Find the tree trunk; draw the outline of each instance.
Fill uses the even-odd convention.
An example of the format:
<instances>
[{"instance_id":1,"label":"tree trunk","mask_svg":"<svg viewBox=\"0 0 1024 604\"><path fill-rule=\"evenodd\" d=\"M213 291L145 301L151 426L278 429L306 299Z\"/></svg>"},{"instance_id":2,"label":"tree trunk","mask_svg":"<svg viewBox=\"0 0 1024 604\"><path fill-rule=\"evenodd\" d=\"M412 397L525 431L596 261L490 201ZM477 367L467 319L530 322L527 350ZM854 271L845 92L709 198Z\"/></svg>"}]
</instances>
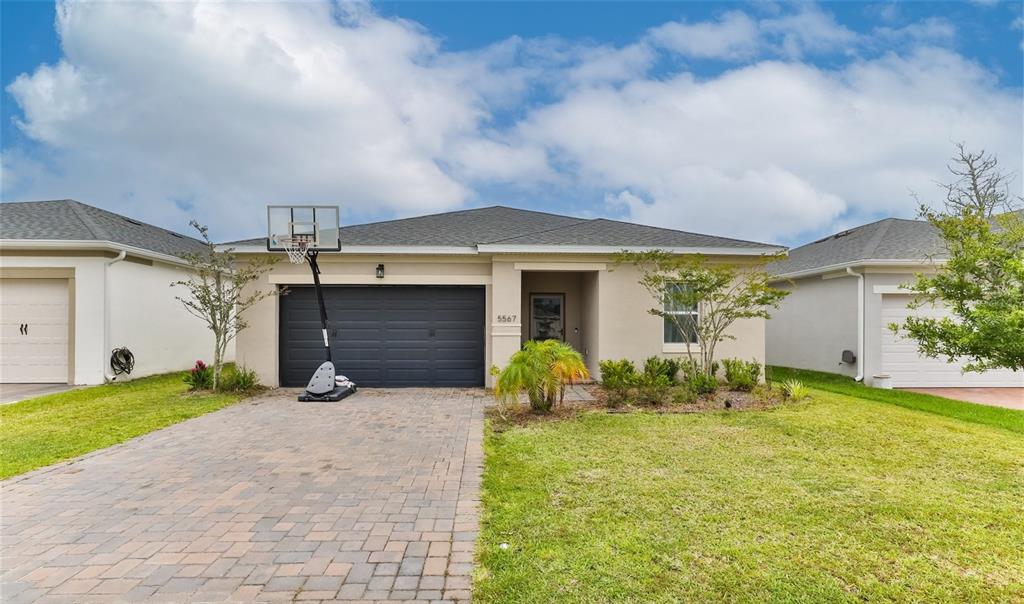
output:
<instances>
[{"instance_id":1,"label":"tree trunk","mask_svg":"<svg viewBox=\"0 0 1024 604\"><path fill-rule=\"evenodd\" d=\"M215 341L215 347L213 365L213 389L216 391L219 385L221 369L223 361L223 353L222 351L223 347L218 336Z\"/></svg>"}]
</instances>

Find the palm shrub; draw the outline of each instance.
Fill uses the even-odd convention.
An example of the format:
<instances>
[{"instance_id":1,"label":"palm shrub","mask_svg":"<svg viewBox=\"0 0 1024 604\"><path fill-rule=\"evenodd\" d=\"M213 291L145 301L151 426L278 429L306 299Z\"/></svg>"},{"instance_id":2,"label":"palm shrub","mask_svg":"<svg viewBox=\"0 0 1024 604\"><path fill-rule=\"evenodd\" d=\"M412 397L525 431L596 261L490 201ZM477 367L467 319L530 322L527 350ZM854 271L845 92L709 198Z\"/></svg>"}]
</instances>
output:
<instances>
[{"instance_id":1,"label":"palm shrub","mask_svg":"<svg viewBox=\"0 0 1024 604\"><path fill-rule=\"evenodd\" d=\"M725 371L725 379L730 388L734 390L748 392L752 391L759 381L761 370L761 364L756 361L746 361L739 359L723 359L722 361Z\"/></svg>"},{"instance_id":2,"label":"palm shrub","mask_svg":"<svg viewBox=\"0 0 1024 604\"><path fill-rule=\"evenodd\" d=\"M607 396L608 406L615 407L624 404L629 398L631 389L637 385L639 378L635 365L627 359L619 360L605 360L599 362L601 377L601 385Z\"/></svg>"},{"instance_id":3,"label":"palm shrub","mask_svg":"<svg viewBox=\"0 0 1024 604\"><path fill-rule=\"evenodd\" d=\"M808 387L798 380L793 379L782 382L781 387L784 396L789 399L796 401L808 397L810 393Z\"/></svg>"},{"instance_id":4,"label":"palm shrub","mask_svg":"<svg viewBox=\"0 0 1024 604\"><path fill-rule=\"evenodd\" d=\"M563 399L566 385L590 377L580 354L570 346L558 340L535 341L531 340L511 357L507 366L498 373L495 389L495 394L499 399L510 400L517 398L519 393L525 391L532 409L541 412L548 412Z\"/></svg>"}]
</instances>

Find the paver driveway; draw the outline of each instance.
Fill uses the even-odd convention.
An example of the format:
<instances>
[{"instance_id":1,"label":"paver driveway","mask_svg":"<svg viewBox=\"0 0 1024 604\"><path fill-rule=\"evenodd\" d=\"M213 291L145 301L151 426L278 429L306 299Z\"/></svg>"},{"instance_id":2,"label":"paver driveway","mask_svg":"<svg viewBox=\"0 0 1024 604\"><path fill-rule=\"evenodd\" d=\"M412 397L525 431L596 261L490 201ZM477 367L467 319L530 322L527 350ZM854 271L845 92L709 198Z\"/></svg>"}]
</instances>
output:
<instances>
[{"instance_id":1,"label":"paver driveway","mask_svg":"<svg viewBox=\"0 0 1024 604\"><path fill-rule=\"evenodd\" d=\"M339 403L297 403L290 392L278 392L164 429L66 464L45 469L2 483L2 600L9 604L22 601L115 602L129 601L454 600L468 600L477 518L482 452L484 391L465 389L365 390Z\"/></svg>"}]
</instances>

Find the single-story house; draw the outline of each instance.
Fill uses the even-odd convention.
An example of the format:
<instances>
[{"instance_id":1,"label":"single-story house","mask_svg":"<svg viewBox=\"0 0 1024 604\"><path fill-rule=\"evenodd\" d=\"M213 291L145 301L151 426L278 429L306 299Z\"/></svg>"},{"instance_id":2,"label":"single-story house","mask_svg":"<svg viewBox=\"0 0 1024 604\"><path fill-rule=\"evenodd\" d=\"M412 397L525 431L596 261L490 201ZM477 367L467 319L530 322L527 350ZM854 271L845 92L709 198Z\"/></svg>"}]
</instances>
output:
<instances>
[{"instance_id":1,"label":"single-story house","mask_svg":"<svg viewBox=\"0 0 1024 604\"><path fill-rule=\"evenodd\" d=\"M768 266L775 279L774 286L792 291L767 324L767 358L769 364L844 374L874 385L876 375L889 374L892 387L1024 387L1024 374L1007 370L993 370L982 373L962 372L962 364L920 355L915 341L895 334L889 328L890 323L900 323L912 313L918 316L944 316L949 312L941 307L907 308L913 297L901 285L914 283L916 273L932 271L943 262L944 244L937 230L926 221L889 218L838 233L791 250L787 258Z\"/></svg>"},{"instance_id":2,"label":"single-story house","mask_svg":"<svg viewBox=\"0 0 1024 604\"><path fill-rule=\"evenodd\" d=\"M175 296L187 293L183 288L171 288L170 283L188 277L188 265L177 255L204 249L202 241L72 200L0 203L0 383L98 384L125 376L115 374L110 365L111 350L127 346L135 358L130 378L188 368L198 359L210 359L214 341L204 322L186 312Z\"/></svg>"},{"instance_id":3,"label":"single-story house","mask_svg":"<svg viewBox=\"0 0 1024 604\"><path fill-rule=\"evenodd\" d=\"M622 250L664 249L679 254L704 254L712 261L742 264L783 249L778 246L603 219L588 219L496 206L340 228L341 252L321 253L319 262L333 340L332 356L339 371L363 386L479 386L491 384L490 367L500 366L529 339L560 338L582 353L591 372L597 377L599 359L628 358L638 362L652 355L678 356L685 352L681 336L647 311L657 303L638 283L634 266L614 266L614 255ZM256 371L265 385L304 386L323 355L319 320L309 267L280 262L253 287L288 292L269 297L247 311L248 328L236 338L237 361ZM764 320L737 321L731 332L737 339L724 342L718 348L722 357L765 359ZM238 253L239 260L268 253L265 237L222 244Z\"/></svg>"}]
</instances>

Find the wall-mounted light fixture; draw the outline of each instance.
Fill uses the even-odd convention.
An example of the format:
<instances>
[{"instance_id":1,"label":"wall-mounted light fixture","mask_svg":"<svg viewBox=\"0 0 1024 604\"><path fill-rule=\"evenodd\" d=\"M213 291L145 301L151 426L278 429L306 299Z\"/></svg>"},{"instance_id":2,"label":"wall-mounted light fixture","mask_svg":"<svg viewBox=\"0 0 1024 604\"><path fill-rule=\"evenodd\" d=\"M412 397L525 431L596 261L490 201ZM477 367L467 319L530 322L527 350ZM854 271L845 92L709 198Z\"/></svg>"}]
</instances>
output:
<instances>
[{"instance_id":1,"label":"wall-mounted light fixture","mask_svg":"<svg viewBox=\"0 0 1024 604\"><path fill-rule=\"evenodd\" d=\"M378 264L376 268L376 277L379 279L383 279L385 275L385 268L383 264Z\"/></svg>"}]
</instances>

